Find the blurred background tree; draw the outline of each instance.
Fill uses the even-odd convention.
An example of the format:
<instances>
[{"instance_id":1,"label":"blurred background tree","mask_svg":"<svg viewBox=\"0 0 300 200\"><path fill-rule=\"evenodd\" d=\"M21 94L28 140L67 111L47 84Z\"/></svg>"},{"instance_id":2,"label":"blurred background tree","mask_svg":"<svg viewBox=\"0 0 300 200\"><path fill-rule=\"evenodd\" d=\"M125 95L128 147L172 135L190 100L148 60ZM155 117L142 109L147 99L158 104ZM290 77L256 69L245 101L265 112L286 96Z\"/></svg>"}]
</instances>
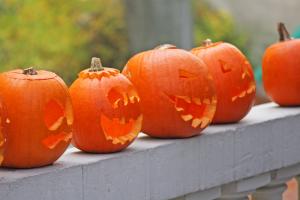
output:
<instances>
[{"instance_id":1,"label":"blurred background tree","mask_svg":"<svg viewBox=\"0 0 300 200\"><path fill-rule=\"evenodd\" d=\"M235 45L247 56L249 53L247 46L249 41L249 38L247 34L237 29L235 22L230 13L211 5L208 0L193 0L192 2L193 6L194 26L195 45L197 46L201 45L202 41L208 38L213 41L222 41L231 43Z\"/></svg>"},{"instance_id":2,"label":"blurred background tree","mask_svg":"<svg viewBox=\"0 0 300 200\"><path fill-rule=\"evenodd\" d=\"M0 0L0 61L1 71L19 67L37 66L36 67L54 71L60 75L69 83L74 79L78 71L83 68L89 67L89 60L91 56L102 56L104 64L111 66L121 66L127 56L127 39L122 7L121 0L79 0L65 1L61 3L54 0L26 0L22 1L14 0Z\"/></svg>"},{"instance_id":3,"label":"blurred background tree","mask_svg":"<svg viewBox=\"0 0 300 200\"><path fill-rule=\"evenodd\" d=\"M122 68L130 55L129 50L127 24L126 26L124 6L122 0L76 0L60 2L53 0L25 0L21 1L15 0L0 0L0 71L12 69L33 66L53 71L63 77L65 81L69 84L73 81L77 74L81 69L89 67L90 58L93 56L100 56L105 66L111 66ZM229 14L211 7L206 1L199 1L193 0L193 6L195 46L200 44L202 40L209 37L215 41L223 40L234 43L246 53L247 37L243 34L236 31L233 20Z\"/></svg>"}]
</instances>

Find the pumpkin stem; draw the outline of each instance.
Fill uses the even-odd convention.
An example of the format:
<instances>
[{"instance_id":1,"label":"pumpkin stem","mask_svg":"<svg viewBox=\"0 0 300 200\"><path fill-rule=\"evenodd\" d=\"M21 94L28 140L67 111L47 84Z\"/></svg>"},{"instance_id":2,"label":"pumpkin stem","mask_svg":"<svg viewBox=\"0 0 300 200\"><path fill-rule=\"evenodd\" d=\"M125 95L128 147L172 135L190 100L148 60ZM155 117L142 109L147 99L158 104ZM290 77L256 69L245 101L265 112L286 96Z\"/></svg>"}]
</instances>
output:
<instances>
[{"instance_id":1,"label":"pumpkin stem","mask_svg":"<svg viewBox=\"0 0 300 200\"><path fill-rule=\"evenodd\" d=\"M96 57L92 57L91 62L91 66L89 70L91 72L95 72L104 70L103 65L102 67L101 59Z\"/></svg>"},{"instance_id":2,"label":"pumpkin stem","mask_svg":"<svg viewBox=\"0 0 300 200\"><path fill-rule=\"evenodd\" d=\"M212 45L212 40L211 39L207 39L203 41L202 42L202 46L207 47L211 45Z\"/></svg>"},{"instance_id":3,"label":"pumpkin stem","mask_svg":"<svg viewBox=\"0 0 300 200\"><path fill-rule=\"evenodd\" d=\"M32 67L28 67L30 68L23 69L23 74L28 75L37 75L38 74L36 70Z\"/></svg>"},{"instance_id":4,"label":"pumpkin stem","mask_svg":"<svg viewBox=\"0 0 300 200\"><path fill-rule=\"evenodd\" d=\"M172 49L176 49L178 48L174 45L170 44L164 44L160 45L154 48L154 49L159 50Z\"/></svg>"},{"instance_id":5,"label":"pumpkin stem","mask_svg":"<svg viewBox=\"0 0 300 200\"><path fill-rule=\"evenodd\" d=\"M287 28L286 28L284 23L281 22L279 23L278 24L279 40L281 41L285 41L293 39L290 37L290 35L288 31Z\"/></svg>"}]
</instances>

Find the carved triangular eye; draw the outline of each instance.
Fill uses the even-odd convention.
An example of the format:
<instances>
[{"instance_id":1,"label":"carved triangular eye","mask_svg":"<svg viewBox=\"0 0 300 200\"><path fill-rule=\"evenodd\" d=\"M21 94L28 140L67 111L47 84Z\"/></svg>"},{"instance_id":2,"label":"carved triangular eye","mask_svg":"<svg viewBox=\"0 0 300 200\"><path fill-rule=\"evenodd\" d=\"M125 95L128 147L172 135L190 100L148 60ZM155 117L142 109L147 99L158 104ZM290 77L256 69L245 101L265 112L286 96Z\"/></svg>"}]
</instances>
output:
<instances>
[{"instance_id":1,"label":"carved triangular eye","mask_svg":"<svg viewBox=\"0 0 300 200\"><path fill-rule=\"evenodd\" d=\"M128 98L126 94L121 94L118 89L119 88L113 88L111 89L110 89L107 95L107 97L113 108L117 108L120 101L124 101L124 105L126 101L126 106L128 102Z\"/></svg>"},{"instance_id":2,"label":"carved triangular eye","mask_svg":"<svg viewBox=\"0 0 300 200\"><path fill-rule=\"evenodd\" d=\"M222 72L225 73L232 71L231 67L229 65L226 61L220 60L219 61L221 68Z\"/></svg>"},{"instance_id":3,"label":"carved triangular eye","mask_svg":"<svg viewBox=\"0 0 300 200\"><path fill-rule=\"evenodd\" d=\"M44 121L47 128L51 131L57 130L61 125L65 116L64 110L61 105L57 103L58 102L54 100L50 100L46 105L45 107L44 116Z\"/></svg>"}]
</instances>

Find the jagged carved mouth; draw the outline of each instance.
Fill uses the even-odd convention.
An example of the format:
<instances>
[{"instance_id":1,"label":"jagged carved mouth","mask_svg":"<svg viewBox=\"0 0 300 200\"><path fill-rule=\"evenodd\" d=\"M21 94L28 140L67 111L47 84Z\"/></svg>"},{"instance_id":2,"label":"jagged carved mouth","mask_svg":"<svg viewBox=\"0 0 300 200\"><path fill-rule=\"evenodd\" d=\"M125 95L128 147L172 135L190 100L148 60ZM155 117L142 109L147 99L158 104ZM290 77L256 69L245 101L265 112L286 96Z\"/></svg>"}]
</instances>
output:
<instances>
[{"instance_id":1,"label":"jagged carved mouth","mask_svg":"<svg viewBox=\"0 0 300 200\"><path fill-rule=\"evenodd\" d=\"M199 127L203 129L204 128L211 122L215 112L216 108L217 101L215 96L214 96L210 98L203 98L203 99L195 97L183 96L171 95L167 95L172 102L173 102L175 110L180 113L180 117L186 122L191 122L191 127L195 128Z\"/></svg>"},{"instance_id":2,"label":"jagged carved mouth","mask_svg":"<svg viewBox=\"0 0 300 200\"><path fill-rule=\"evenodd\" d=\"M250 94L256 91L256 87L255 82L251 81L247 88L241 91L235 93L231 98L232 102L235 102L236 100L244 98L245 96ZM251 69L250 63L247 61L245 61L243 66L243 70L242 77L241 75L242 80L249 79L247 80L251 80L253 75L252 75L248 69L250 67Z\"/></svg>"},{"instance_id":3,"label":"jagged carved mouth","mask_svg":"<svg viewBox=\"0 0 300 200\"><path fill-rule=\"evenodd\" d=\"M239 99L243 98L247 95L251 94L251 93L255 92L256 88L255 84L253 83L252 83L244 90L243 90L235 95L231 98L232 102L234 102Z\"/></svg>"},{"instance_id":4,"label":"jagged carved mouth","mask_svg":"<svg viewBox=\"0 0 300 200\"><path fill-rule=\"evenodd\" d=\"M140 114L140 110L138 104L140 99L136 91L132 88L126 91L122 90L122 88L118 87L114 87L109 90L107 95L107 99L108 99L113 109L114 117L109 117L103 113L101 115L101 125L104 135L106 139L112 141L113 144L124 144L133 140L137 136L141 129L143 116Z\"/></svg>"},{"instance_id":5,"label":"jagged carved mouth","mask_svg":"<svg viewBox=\"0 0 300 200\"><path fill-rule=\"evenodd\" d=\"M238 89L240 90L235 91L233 96L231 97L231 101L234 102L245 97L245 96L255 92L256 88L255 84L252 80L251 82L248 86L248 87L243 90ZM251 68L250 63L247 61L245 61L243 66L242 67L242 72L241 79L244 80L246 79L251 80L253 76L249 70L248 68ZM219 61L220 65L223 73L228 73L232 71L233 67L230 66L226 61L220 60Z\"/></svg>"},{"instance_id":6,"label":"jagged carved mouth","mask_svg":"<svg viewBox=\"0 0 300 200\"><path fill-rule=\"evenodd\" d=\"M71 140L72 136L71 127L73 123L73 115L71 110L72 110L70 101L67 101L65 107L61 106L57 101L52 99L46 104L44 114L44 122L48 130L52 132L50 134L42 140L42 144L49 149L54 149L59 143L63 142L67 143Z\"/></svg>"},{"instance_id":7,"label":"jagged carved mouth","mask_svg":"<svg viewBox=\"0 0 300 200\"><path fill-rule=\"evenodd\" d=\"M70 141L72 137L72 132L68 132L62 131L62 132L54 134L49 135L49 136L44 139L43 139L42 143L48 148L50 149L54 149L59 143L65 141L63 142L67 142L66 143Z\"/></svg>"},{"instance_id":8,"label":"jagged carved mouth","mask_svg":"<svg viewBox=\"0 0 300 200\"><path fill-rule=\"evenodd\" d=\"M131 118L127 119L124 117L118 118L114 118L110 119L110 118L103 114L101 116L101 124L105 137L107 140L111 140L113 144L124 144L133 140L138 134L141 129L143 117L141 113L136 119Z\"/></svg>"}]
</instances>

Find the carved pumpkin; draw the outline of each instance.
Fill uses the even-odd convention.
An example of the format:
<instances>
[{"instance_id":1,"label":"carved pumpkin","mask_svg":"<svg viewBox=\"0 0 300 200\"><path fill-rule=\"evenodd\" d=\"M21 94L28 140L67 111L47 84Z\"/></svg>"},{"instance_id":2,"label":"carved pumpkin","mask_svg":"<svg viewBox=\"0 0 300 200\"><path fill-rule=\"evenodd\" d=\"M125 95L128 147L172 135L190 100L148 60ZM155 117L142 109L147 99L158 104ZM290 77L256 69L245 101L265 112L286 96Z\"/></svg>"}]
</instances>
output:
<instances>
[{"instance_id":1,"label":"carved pumpkin","mask_svg":"<svg viewBox=\"0 0 300 200\"><path fill-rule=\"evenodd\" d=\"M43 166L51 164L61 156L68 146L71 140L72 110L68 89L62 79L52 72L44 71L38 71L31 68L24 70L15 70L4 73L0 75L0 92L7 111L7 116L5 121L1 120L2 132L5 136L5 148L2 166L18 168L30 168Z\"/></svg>"},{"instance_id":2,"label":"carved pumpkin","mask_svg":"<svg viewBox=\"0 0 300 200\"><path fill-rule=\"evenodd\" d=\"M263 82L265 90L267 94L271 99L273 101L282 106L300 106L300 39L292 39L283 23L279 23L278 28L279 33L280 37L280 41L272 45L266 49L263 59Z\"/></svg>"},{"instance_id":3,"label":"carved pumpkin","mask_svg":"<svg viewBox=\"0 0 300 200\"><path fill-rule=\"evenodd\" d=\"M7 122L7 115L6 108L1 98L0 100L0 165L2 164L4 157L4 152L6 141L7 141L5 133L4 134L3 129L5 125Z\"/></svg>"},{"instance_id":4,"label":"carved pumpkin","mask_svg":"<svg viewBox=\"0 0 300 200\"><path fill-rule=\"evenodd\" d=\"M199 58L184 50L178 49L172 45L162 45L153 50L140 53L130 59L122 72L134 83L141 98L141 107L144 118L142 128L143 132L151 136L163 138L181 138L190 137L199 134L211 121L215 111L216 105L216 99L213 80L209 74L206 66Z\"/></svg>"},{"instance_id":5,"label":"carved pumpkin","mask_svg":"<svg viewBox=\"0 0 300 200\"><path fill-rule=\"evenodd\" d=\"M73 142L76 147L86 152L105 153L120 151L128 146L137 136L141 129L142 119L142 115L140 111L139 97L135 89L130 81L116 69L103 67L99 58L92 58L91 69L86 69L79 73L79 78L70 86L70 92L74 107L74 129Z\"/></svg>"},{"instance_id":6,"label":"carved pumpkin","mask_svg":"<svg viewBox=\"0 0 300 200\"><path fill-rule=\"evenodd\" d=\"M230 123L239 121L248 113L253 105L255 98L255 93L256 87L253 72L250 64L246 57L234 46L228 43L219 42L213 43L209 40L204 41L202 46L191 50L192 53L204 61L207 65L215 81L218 102L216 112L212 123Z\"/></svg>"}]
</instances>

